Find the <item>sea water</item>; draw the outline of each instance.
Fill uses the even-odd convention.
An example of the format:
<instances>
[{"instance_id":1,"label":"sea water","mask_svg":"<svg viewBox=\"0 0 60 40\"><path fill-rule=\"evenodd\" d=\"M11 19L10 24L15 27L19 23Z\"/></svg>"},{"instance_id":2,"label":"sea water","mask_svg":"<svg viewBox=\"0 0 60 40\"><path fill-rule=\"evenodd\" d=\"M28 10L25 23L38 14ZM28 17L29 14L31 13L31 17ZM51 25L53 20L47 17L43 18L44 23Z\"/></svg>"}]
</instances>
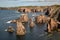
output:
<instances>
[{"instance_id":1,"label":"sea water","mask_svg":"<svg viewBox=\"0 0 60 40\"><path fill-rule=\"evenodd\" d=\"M47 27L46 24L40 25L35 24L34 28L32 29L30 29L29 24L28 22L26 25L24 25L26 29L27 32L25 36L17 37L16 34L16 24L14 23L10 23L11 21L9 20L13 20L19 18L22 13L20 13L15 10L0 10L0 40L59 40L59 36L60 37L58 33L54 32L56 33L50 35L49 37L47 33L48 32L43 31L46 30ZM41 14L42 13L30 13L29 12L28 17L33 19L34 20L35 20L34 17ZM11 33L9 33L6 31L9 26L13 26L13 27L15 30L15 32Z\"/></svg>"}]
</instances>

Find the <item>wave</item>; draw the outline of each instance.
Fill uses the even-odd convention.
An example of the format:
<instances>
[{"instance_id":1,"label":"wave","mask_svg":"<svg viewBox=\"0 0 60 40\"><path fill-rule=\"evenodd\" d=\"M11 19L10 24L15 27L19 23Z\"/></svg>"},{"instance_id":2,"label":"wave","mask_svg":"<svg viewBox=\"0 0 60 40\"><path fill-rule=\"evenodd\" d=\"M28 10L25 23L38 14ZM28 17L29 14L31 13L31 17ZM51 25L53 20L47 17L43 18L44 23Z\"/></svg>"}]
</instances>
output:
<instances>
[{"instance_id":1,"label":"wave","mask_svg":"<svg viewBox=\"0 0 60 40\"><path fill-rule=\"evenodd\" d=\"M3 30L6 31L7 31L7 29Z\"/></svg>"},{"instance_id":2,"label":"wave","mask_svg":"<svg viewBox=\"0 0 60 40\"><path fill-rule=\"evenodd\" d=\"M21 13L17 11L16 11L16 13Z\"/></svg>"},{"instance_id":3,"label":"wave","mask_svg":"<svg viewBox=\"0 0 60 40\"><path fill-rule=\"evenodd\" d=\"M13 21L9 20L11 21L7 21L6 23L11 23Z\"/></svg>"}]
</instances>

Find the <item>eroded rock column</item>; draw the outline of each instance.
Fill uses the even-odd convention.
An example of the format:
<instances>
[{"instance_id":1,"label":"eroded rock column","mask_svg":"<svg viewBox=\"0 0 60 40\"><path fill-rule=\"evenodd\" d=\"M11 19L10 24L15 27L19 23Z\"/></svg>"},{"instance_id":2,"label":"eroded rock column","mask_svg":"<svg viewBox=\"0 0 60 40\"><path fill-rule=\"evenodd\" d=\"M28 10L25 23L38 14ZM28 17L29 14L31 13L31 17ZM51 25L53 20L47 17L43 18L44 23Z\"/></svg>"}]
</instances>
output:
<instances>
[{"instance_id":1,"label":"eroded rock column","mask_svg":"<svg viewBox=\"0 0 60 40\"><path fill-rule=\"evenodd\" d=\"M26 34L26 30L22 23L23 22L17 21L17 26L16 35L25 35Z\"/></svg>"}]
</instances>

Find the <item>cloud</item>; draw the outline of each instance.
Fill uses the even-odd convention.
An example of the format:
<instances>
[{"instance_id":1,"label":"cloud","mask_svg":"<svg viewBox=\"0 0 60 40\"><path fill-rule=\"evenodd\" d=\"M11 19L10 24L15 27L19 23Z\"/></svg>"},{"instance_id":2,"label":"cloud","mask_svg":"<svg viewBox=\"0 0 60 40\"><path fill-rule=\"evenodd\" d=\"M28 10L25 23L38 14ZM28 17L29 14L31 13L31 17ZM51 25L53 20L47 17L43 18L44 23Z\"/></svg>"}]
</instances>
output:
<instances>
[{"instance_id":1,"label":"cloud","mask_svg":"<svg viewBox=\"0 0 60 40\"><path fill-rule=\"evenodd\" d=\"M55 2L59 2L60 0L46 0L44 1Z\"/></svg>"},{"instance_id":2,"label":"cloud","mask_svg":"<svg viewBox=\"0 0 60 40\"><path fill-rule=\"evenodd\" d=\"M1 1L41 1L46 2L44 1L51 2L57 2L55 1L59 2L60 0L0 0Z\"/></svg>"}]
</instances>

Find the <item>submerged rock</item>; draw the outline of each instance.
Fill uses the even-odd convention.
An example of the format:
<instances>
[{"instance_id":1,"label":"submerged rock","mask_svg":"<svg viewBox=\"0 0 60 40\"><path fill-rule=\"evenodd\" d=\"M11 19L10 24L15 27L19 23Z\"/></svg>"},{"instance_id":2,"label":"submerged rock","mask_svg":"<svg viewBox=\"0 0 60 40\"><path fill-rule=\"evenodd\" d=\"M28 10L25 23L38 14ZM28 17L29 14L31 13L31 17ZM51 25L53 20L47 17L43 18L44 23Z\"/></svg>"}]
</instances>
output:
<instances>
[{"instance_id":1,"label":"submerged rock","mask_svg":"<svg viewBox=\"0 0 60 40\"><path fill-rule=\"evenodd\" d=\"M16 35L25 35L26 34L26 30L22 23L23 22L17 21L17 28Z\"/></svg>"},{"instance_id":2,"label":"submerged rock","mask_svg":"<svg viewBox=\"0 0 60 40\"><path fill-rule=\"evenodd\" d=\"M16 23L16 20L11 20L11 23Z\"/></svg>"},{"instance_id":3,"label":"submerged rock","mask_svg":"<svg viewBox=\"0 0 60 40\"><path fill-rule=\"evenodd\" d=\"M32 20L31 18L30 20L30 24L29 24L31 29L32 28L36 25L35 24Z\"/></svg>"},{"instance_id":4,"label":"submerged rock","mask_svg":"<svg viewBox=\"0 0 60 40\"><path fill-rule=\"evenodd\" d=\"M12 26L9 26L7 30L9 32L14 32L14 30Z\"/></svg>"}]
</instances>

